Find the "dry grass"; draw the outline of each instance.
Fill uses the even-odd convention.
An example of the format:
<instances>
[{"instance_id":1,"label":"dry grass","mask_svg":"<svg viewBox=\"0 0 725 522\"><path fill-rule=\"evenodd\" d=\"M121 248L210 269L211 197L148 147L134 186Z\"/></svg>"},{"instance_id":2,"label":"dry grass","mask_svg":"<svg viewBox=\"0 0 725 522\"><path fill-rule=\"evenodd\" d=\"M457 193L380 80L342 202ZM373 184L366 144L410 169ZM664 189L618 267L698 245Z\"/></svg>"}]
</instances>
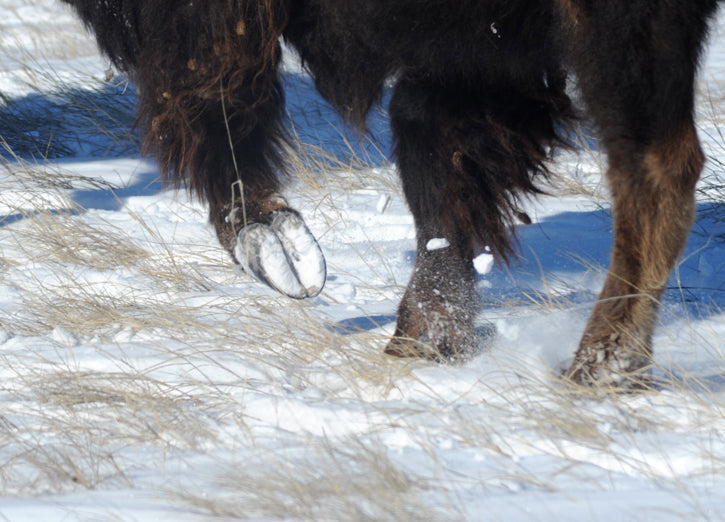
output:
<instances>
[{"instance_id":1,"label":"dry grass","mask_svg":"<svg viewBox=\"0 0 725 522\"><path fill-rule=\"evenodd\" d=\"M668 445L641 458L624 449L644 444L641 433L655 437L690 426L722 426L723 404L707 391L710 385L672 377L666 396L650 395L632 399L592 397L568 391L543 375L519 373L531 363L503 359L496 372L512 382L487 384L487 374L473 379L460 390L448 391L425 375L439 371L423 363L387 360L380 355L385 338L376 332L344 336L331 332L315 312L315 303L294 303L264 294L246 295L234 288L234 277L217 252L200 253L191 245L170 245L144 216L134 213L135 231L87 217L69 203L70 211L28 211L4 233L0 286L20 291L22 306L0 311L0 328L14 347L0 356L3 372L2 399L6 406L0 427L0 490L6 495L32 495L88 489L145 489L162 500L204 517L279 519L418 520L422 510L435 519L466 519L472 516L462 509L470 495L508 494L529 489L559 496L561 476L587 476L586 466L601 465L611 479L630 475L680 489L679 496L691 498L697 513L696 495L674 472L651 463L667 462ZM444 449L451 446L463 454L485 455L483 472L476 476L458 476ZM152 462L175 469L181 461L205 471L203 477L182 472L166 483L137 473ZM529 297L544 315L571 312L567 299L541 294ZM708 458L702 456L709 448L699 447L706 480L725 471L716 445ZM311 417L291 420L284 412L262 413L255 402L310 410ZM524 454L555 460L544 475L518 463ZM407 458L388 448L396 432L409 438ZM117 272L136 274L120 286L110 277ZM341 419L314 420L328 410ZM683 421L679 410L684 403L691 419ZM89 271L103 276L92 281L85 280ZM600 488L608 488L599 478L589 478ZM59 179L54 190L65 191Z\"/></svg>"}]
</instances>

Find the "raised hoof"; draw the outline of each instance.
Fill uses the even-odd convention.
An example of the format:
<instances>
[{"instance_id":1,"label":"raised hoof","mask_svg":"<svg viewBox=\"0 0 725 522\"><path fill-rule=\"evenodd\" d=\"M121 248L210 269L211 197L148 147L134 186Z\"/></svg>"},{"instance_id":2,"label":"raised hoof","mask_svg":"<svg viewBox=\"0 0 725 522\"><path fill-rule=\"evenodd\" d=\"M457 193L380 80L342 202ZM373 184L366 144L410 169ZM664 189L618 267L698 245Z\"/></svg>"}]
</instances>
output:
<instances>
[{"instance_id":1,"label":"raised hoof","mask_svg":"<svg viewBox=\"0 0 725 522\"><path fill-rule=\"evenodd\" d=\"M326 263L318 243L297 212L285 208L272 211L268 223L252 223L242 228L237 235L237 241L234 251L235 256L245 270L275 290L292 298L299 299L313 297L319 294L324 286L326 278Z\"/></svg>"}]
</instances>

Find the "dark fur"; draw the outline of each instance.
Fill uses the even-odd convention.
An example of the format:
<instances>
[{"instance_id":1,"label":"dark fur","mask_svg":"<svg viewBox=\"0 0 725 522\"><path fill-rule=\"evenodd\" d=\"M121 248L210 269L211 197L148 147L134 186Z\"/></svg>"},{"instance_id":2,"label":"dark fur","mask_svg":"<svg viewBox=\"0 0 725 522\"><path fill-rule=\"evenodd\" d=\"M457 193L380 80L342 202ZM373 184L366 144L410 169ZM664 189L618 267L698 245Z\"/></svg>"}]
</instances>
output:
<instances>
[{"instance_id":1,"label":"dark fur","mask_svg":"<svg viewBox=\"0 0 725 522\"><path fill-rule=\"evenodd\" d=\"M659 298L671 268L681 250L694 213L693 192L703 161L693 124L693 85L699 53L717 0L362 0L188 0L63 0L75 7L116 65L132 76L140 92L139 123L146 134L145 147L156 154L163 172L176 181L187 181L191 189L210 205L210 218L224 247L232 251L237 231L246 223L266 220L280 185L283 95L279 82L280 36L299 51L322 94L353 124L363 129L368 109L380 98L385 80L396 78L390 111L396 146L395 151L404 192L416 223L419 250L415 270L400 306L397 332L387 351L399 355L454 355L472 347L474 298L472 256L487 246L503 261L511 256L510 224L520 215L516 204L521 194L538 192L533 178L545 172L549 148L561 142L557 129L565 130L574 115L565 90L567 71L572 71L610 159L609 175L615 200L616 234L610 275L568 375L578 382L636 386L643 381L627 374L644 370L651 360L651 337ZM447 237L452 247L446 252L428 252L424 245L433 237Z\"/></svg>"}]
</instances>

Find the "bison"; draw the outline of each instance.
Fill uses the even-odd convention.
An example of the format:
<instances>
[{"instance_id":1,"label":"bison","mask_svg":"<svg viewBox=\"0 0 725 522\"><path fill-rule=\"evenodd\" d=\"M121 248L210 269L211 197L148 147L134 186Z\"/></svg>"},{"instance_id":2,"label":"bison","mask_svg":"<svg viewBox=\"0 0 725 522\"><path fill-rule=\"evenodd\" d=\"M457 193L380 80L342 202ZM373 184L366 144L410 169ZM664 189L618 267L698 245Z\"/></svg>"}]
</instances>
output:
<instances>
[{"instance_id":1,"label":"bison","mask_svg":"<svg viewBox=\"0 0 725 522\"><path fill-rule=\"evenodd\" d=\"M392 90L389 109L397 168L417 232L417 254L413 274L399 305L396 332L386 348L387 354L445 359L458 357L474 347L474 256L489 249L503 263L512 257L512 225L526 216L519 209L520 196L540 192L537 177L545 176L554 146L567 146L570 129L584 116L593 124L607 158L615 221L614 244L608 276L566 377L575 383L629 390L647 386L652 359L652 337L660 296L694 219L694 188L705 161L693 123L694 83L698 61L718 0L62 0L71 5L94 34L102 51L133 80L138 90L138 124L145 134L144 149L156 156L161 172L208 203L210 218L220 242L236 262L274 288L296 299L319 294L326 279L324 257L301 217L280 195L286 137L283 114L284 95L280 80L281 41L297 51L320 92L350 124L365 132L366 115L388 85ZM444 239L445 248L428 248L431 239Z\"/></svg>"}]
</instances>

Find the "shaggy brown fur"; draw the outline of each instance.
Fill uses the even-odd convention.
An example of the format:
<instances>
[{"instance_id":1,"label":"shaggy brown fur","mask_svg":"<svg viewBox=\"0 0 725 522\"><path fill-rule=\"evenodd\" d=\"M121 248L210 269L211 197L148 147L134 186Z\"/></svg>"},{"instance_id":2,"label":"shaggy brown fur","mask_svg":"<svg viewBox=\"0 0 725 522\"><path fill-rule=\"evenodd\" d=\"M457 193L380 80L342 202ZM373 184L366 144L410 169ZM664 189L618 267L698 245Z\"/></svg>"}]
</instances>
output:
<instances>
[{"instance_id":1,"label":"shaggy brown fur","mask_svg":"<svg viewBox=\"0 0 725 522\"><path fill-rule=\"evenodd\" d=\"M694 186L703 162L693 124L693 85L699 53L717 0L372 0L361 2L330 0L186 0L63 0L73 5L97 36L101 48L136 81L140 94L139 123L146 133L146 149L155 152L163 172L188 186L210 205L210 218L222 243L232 254L239 230L251 223L269 221L272 210L286 204L275 195L280 188L283 95L279 82L280 37L297 49L321 92L351 123L363 129L367 112L380 97L385 81L395 78L390 110L397 162L406 198L415 219L418 241L416 268L400 305L396 334L386 351L398 355L452 357L473 348L475 299L472 257L487 246L503 261L512 256L510 225L521 214L516 203L523 193L536 193L535 175L545 173L550 146L562 143L556 129L564 130L574 117L566 91L567 71L572 72L610 160L609 177L615 202L615 242L610 273L568 375L579 383L639 387L651 359L651 340L658 301L671 268L680 253L692 219ZM428 240L445 236L451 246L444 251L426 251Z\"/></svg>"}]
</instances>

